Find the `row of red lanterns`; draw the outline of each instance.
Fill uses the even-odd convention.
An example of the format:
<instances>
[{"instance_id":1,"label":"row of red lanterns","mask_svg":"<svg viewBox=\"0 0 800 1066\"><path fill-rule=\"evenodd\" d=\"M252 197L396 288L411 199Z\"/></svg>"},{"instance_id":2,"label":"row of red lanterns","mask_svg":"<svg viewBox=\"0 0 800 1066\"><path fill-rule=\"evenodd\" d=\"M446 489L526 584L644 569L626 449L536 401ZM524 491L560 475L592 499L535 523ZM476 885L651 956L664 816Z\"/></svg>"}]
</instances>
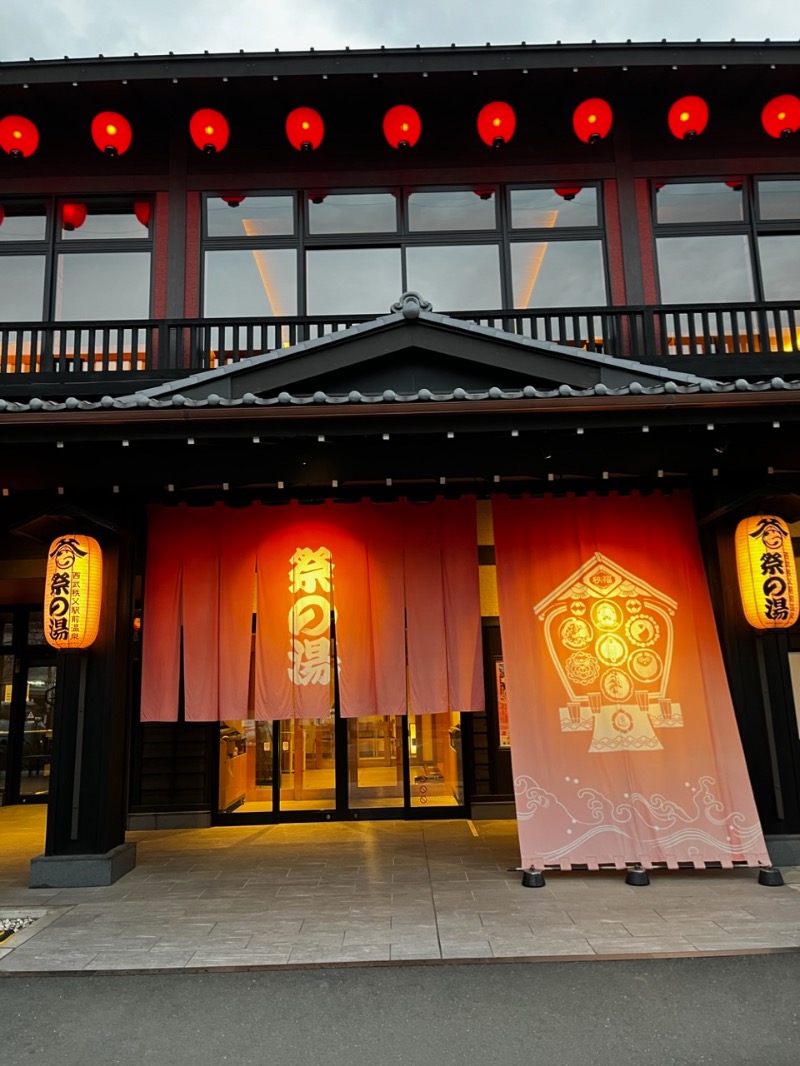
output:
<instances>
[{"instance_id":1,"label":"row of red lanterns","mask_svg":"<svg viewBox=\"0 0 800 1066\"><path fill-rule=\"evenodd\" d=\"M228 121L220 112L212 109L200 109L193 114L189 123L190 137L198 149L210 155L222 151L228 143L230 133ZM91 136L98 149L111 156L118 156L127 151L132 141L131 123L118 112L104 111L95 116L91 125ZM674 102L667 116L669 129L676 138L686 140L701 135L709 122L709 109L705 100L698 96L684 96ZM590 144L605 138L611 130L613 115L610 105L602 98L591 98L578 105L573 114L573 131L582 142ZM484 106L477 116L478 135L489 146L498 147L511 141L516 127L516 115L511 105L502 101L494 101ZM422 125L419 113L410 105L398 105L388 110L383 120L383 132L388 144L397 149L414 147L421 135ZM288 140L296 150L312 150L319 147L324 137L324 123L320 114L312 108L301 107L293 110L287 117L285 125ZM769 101L762 110L762 126L771 137L780 138L796 132L800 126L800 100L794 95L784 94ZM0 120L0 147L13 157L28 157L34 153L39 144L39 134L35 124L25 117L11 115Z\"/></svg>"}]
</instances>

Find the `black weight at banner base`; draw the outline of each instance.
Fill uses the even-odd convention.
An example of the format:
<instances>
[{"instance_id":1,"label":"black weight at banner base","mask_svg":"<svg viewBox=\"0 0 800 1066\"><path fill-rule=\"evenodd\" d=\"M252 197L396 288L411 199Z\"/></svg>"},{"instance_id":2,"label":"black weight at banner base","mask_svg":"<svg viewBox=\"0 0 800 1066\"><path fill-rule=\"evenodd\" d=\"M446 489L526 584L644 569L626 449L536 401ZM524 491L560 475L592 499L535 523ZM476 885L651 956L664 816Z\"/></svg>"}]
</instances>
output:
<instances>
[{"instance_id":1,"label":"black weight at banner base","mask_svg":"<svg viewBox=\"0 0 800 1066\"><path fill-rule=\"evenodd\" d=\"M758 884L769 887L780 887L784 885L784 880L780 870L775 867L766 867L759 870Z\"/></svg>"},{"instance_id":2,"label":"black weight at banner base","mask_svg":"<svg viewBox=\"0 0 800 1066\"><path fill-rule=\"evenodd\" d=\"M539 888L545 886L545 882L544 873L533 868L523 871L522 886L528 888Z\"/></svg>"},{"instance_id":3,"label":"black weight at banner base","mask_svg":"<svg viewBox=\"0 0 800 1066\"><path fill-rule=\"evenodd\" d=\"M647 871L641 867L632 867L627 870L624 884L636 887L642 887L649 886L650 880Z\"/></svg>"}]
</instances>

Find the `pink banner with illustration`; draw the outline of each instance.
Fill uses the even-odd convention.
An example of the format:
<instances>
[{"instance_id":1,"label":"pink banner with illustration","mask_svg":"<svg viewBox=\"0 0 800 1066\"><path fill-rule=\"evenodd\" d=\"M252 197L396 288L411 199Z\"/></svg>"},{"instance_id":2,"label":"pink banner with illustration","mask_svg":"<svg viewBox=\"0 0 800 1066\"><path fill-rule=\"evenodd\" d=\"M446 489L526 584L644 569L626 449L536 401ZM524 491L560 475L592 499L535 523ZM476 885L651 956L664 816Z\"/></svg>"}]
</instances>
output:
<instances>
[{"instance_id":1,"label":"pink banner with illustration","mask_svg":"<svg viewBox=\"0 0 800 1066\"><path fill-rule=\"evenodd\" d=\"M769 860L750 786L720 650L689 495L624 496L523 499L494 498L493 509L506 690L522 865L559 868L666 864L769 864Z\"/></svg>"}]
</instances>

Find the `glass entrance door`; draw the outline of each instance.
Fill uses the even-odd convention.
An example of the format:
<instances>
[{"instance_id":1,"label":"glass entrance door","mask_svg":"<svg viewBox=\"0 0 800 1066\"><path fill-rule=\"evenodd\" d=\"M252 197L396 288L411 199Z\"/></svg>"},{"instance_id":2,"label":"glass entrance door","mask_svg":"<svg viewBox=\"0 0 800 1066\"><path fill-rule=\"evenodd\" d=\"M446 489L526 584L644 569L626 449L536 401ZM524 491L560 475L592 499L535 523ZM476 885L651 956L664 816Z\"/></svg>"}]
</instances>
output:
<instances>
[{"instance_id":1,"label":"glass entrance door","mask_svg":"<svg viewBox=\"0 0 800 1066\"><path fill-rule=\"evenodd\" d=\"M219 786L217 816L219 823L248 822L252 824L276 821L453 815L466 806L464 784L460 716L454 712L436 715L379 716L343 719L335 711L324 719L259 722L245 720L220 722Z\"/></svg>"},{"instance_id":2,"label":"glass entrance door","mask_svg":"<svg viewBox=\"0 0 800 1066\"><path fill-rule=\"evenodd\" d=\"M56 655L44 641L42 611L26 608L0 609L0 802L5 804L39 802L46 801L49 791L56 680Z\"/></svg>"}]
</instances>

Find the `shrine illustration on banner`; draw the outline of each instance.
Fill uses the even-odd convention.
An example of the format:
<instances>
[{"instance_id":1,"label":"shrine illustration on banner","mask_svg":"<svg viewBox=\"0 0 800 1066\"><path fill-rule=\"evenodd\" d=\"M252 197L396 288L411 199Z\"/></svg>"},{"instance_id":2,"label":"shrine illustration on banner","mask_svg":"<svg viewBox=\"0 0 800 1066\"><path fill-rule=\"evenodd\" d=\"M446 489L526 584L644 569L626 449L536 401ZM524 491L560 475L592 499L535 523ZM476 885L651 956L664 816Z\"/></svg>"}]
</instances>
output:
<instances>
[{"instance_id":1,"label":"shrine illustration on banner","mask_svg":"<svg viewBox=\"0 0 800 1066\"><path fill-rule=\"evenodd\" d=\"M590 732L589 753L652 751L664 748L656 731L683 727L682 706L669 698L668 686L674 645L674 616L678 608L677 602L598 552L532 609L543 626L548 650L566 692L566 705L558 708L562 732Z\"/></svg>"}]
</instances>

